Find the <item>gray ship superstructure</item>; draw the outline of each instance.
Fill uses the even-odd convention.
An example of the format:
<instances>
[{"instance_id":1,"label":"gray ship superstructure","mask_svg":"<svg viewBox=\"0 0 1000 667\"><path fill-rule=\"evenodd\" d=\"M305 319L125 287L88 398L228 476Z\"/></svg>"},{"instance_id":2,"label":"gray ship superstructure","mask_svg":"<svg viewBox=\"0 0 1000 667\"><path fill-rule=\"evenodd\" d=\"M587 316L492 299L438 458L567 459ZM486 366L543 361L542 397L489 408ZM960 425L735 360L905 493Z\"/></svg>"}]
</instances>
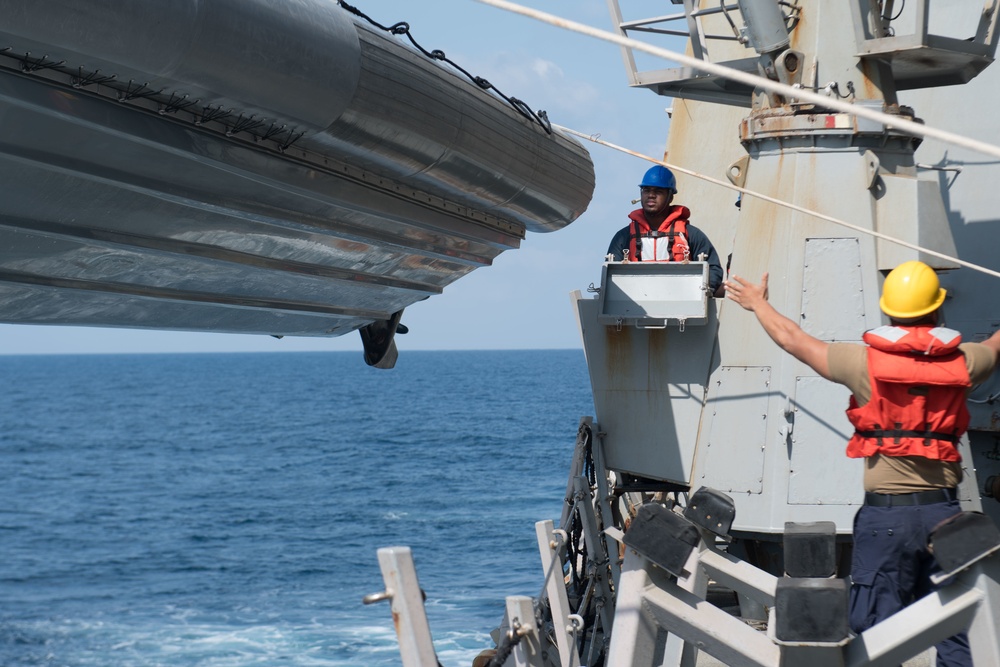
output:
<instances>
[{"instance_id":1,"label":"gray ship superstructure","mask_svg":"<svg viewBox=\"0 0 1000 667\"><path fill-rule=\"evenodd\" d=\"M748 311L708 294L703 262L675 264L605 263L594 294L572 294L590 371L596 414L581 421L560 524L543 520L536 527L545 591L538 599L510 596L491 664L539 667L693 665L705 654L725 665L895 665L914 658L939 641L967 627L976 665L1000 664L995 616L1000 612L1000 504L996 385L978 387L969 398L974 422L960 446L965 468L959 495L965 513L933 536L934 554L952 583L855 637L847 628L847 581L853 517L863 502L862 461L846 458L848 389L822 378L774 344ZM884 323L878 301L883 276L901 262L917 258L936 268L951 297L944 308L948 323L970 340L983 340L999 327L995 280L967 266L996 272L997 214L989 196L1000 176L996 161L910 132L912 121L976 137L995 147L1000 141L992 116L999 74L993 66L1000 3L741 0L732 4L675 0L676 14L634 18L626 1L608 1L619 36L688 35L688 54L729 70L706 72L694 64L665 69L629 43L623 49L630 84L673 98L665 164L678 167L679 200L691 207L732 273L754 281L770 273L770 303L825 342L860 342L862 333ZM400 577L413 576L405 549L380 551L388 591ZM407 666L425 665L415 650Z\"/></svg>"}]
</instances>

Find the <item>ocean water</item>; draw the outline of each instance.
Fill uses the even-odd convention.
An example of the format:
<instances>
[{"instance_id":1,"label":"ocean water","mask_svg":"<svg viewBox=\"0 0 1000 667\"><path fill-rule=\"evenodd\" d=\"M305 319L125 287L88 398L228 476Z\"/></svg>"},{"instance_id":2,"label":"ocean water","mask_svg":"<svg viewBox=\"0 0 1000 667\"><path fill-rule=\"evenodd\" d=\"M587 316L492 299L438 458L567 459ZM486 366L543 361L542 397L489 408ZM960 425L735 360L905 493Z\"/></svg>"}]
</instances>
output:
<instances>
[{"instance_id":1,"label":"ocean water","mask_svg":"<svg viewBox=\"0 0 1000 667\"><path fill-rule=\"evenodd\" d=\"M445 667L468 665L480 650L493 646L488 633L500 622L507 595L537 595L544 580L533 533L535 521L559 518L579 417L594 414L583 351L403 352L395 370L368 369L358 353L0 357L0 666L248 666L277 665L375 667L401 664L388 602L362 606L361 597L384 589L375 551L381 546L411 546L439 659Z\"/></svg>"}]
</instances>

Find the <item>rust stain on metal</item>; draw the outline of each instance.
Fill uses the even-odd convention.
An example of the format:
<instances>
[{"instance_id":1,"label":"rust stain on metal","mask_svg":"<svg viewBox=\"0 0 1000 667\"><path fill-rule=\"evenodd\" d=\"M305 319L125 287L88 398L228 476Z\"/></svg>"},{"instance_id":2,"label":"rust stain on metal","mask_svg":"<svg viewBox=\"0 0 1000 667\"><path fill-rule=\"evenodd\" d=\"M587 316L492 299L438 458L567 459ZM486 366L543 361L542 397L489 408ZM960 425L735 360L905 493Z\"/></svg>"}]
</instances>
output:
<instances>
[{"instance_id":1,"label":"rust stain on metal","mask_svg":"<svg viewBox=\"0 0 1000 667\"><path fill-rule=\"evenodd\" d=\"M881 87L881 81L880 66L874 62L862 59L859 63L862 74L860 97L862 99L885 99Z\"/></svg>"},{"instance_id":2,"label":"rust stain on metal","mask_svg":"<svg viewBox=\"0 0 1000 667\"><path fill-rule=\"evenodd\" d=\"M761 210L757 219L758 229L766 231L766 236L761 235L761 244L767 248L770 256L770 250L776 248L774 235L778 231L776 222L789 213L773 203L767 203L765 208ZM777 175L770 184L768 195L780 199L786 199L784 189L791 188L794 194L794 173L792 178L784 178L786 170L785 163L787 156L783 150L778 156L776 162L776 168L773 173ZM790 202L793 197L787 197Z\"/></svg>"},{"instance_id":3,"label":"rust stain on metal","mask_svg":"<svg viewBox=\"0 0 1000 667\"><path fill-rule=\"evenodd\" d=\"M623 327L619 329L614 326L605 326L607 357L607 369L609 378L614 378L618 371L628 374L632 352L632 327ZM612 387L616 383L612 382Z\"/></svg>"},{"instance_id":4,"label":"rust stain on metal","mask_svg":"<svg viewBox=\"0 0 1000 667\"><path fill-rule=\"evenodd\" d=\"M818 196L818 189L810 187L796 189L794 194L803 196L799 204L809 210L821 210L819 205ZM818 157L816 153L809 153L799 157L805 161L804 182L809 183L813 183L820 182L817 177L818 173L817 164Z\"/></svg>"},{"instance_id":5,"label":"rust stain on metal","mask_svg":"<svg viewBox=\"0 0 1000 667\"><path fill-rule=\"evenodd\" d=\"M794 29L789 34L789 47L802 52L801 44L802 40L806 39L806 34L810 29L808 19L810 18L806 11L806 8L799 5L798 18Z\"/></svg>"},{"instance_id":6,"label":"rust stain on metal","mask_svg":"<svg viewBox=\"0 0 1000 667\"><path fill-rule=\"evenodd\" d=\"M650 330L648 334L649 348L649 359L665 360L669 358L667 355L668 339L668 329ZM653 365L651 362L648 371L653 372Z\"/></svg>"}]
</instances>

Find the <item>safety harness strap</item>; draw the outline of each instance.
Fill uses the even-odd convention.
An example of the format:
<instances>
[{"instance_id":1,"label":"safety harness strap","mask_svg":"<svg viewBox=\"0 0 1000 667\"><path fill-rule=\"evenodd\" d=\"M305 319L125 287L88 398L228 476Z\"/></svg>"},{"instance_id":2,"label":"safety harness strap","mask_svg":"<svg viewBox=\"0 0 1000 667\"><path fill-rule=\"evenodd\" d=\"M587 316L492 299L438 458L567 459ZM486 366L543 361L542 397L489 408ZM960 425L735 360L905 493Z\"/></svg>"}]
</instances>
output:
<instances>
[{"instance_id":1,"label":"safety harness strap","mask_svg":"<svg viewBox=\"0 0 1000 667\"><path fill-rule=\"evenodd\" d=\"M672 259L673 258L674 238L680 236L685 236L684 233L674 231L676 220L671 221L667 231L655 230L651 230L644 232L640 232L638 223L633 220L630 225L632 244L635 249L633 261L641 261L641 238L655 238L653 239L668 237L670 240L669 252Z\"/></svg>"},{"instance_id":2,"label":"safety harness strap","mask_svg":"<svg viewBox=\"0 0 1000 667\"><path fill-rule=\"evenodd\" d=\"M906 430L898 429L880 429L863 431L859 430L855 432L862 438L874 438L878 439L878 446L883 446L883 439L887 438L891 438L895 443L899 443L901 438L916 438L923 439L925 445L929 446L931 440L939 440L957 444L960 440L959 436L954 433L946 433L927 430Z\"/></svg>"}]
</instances>

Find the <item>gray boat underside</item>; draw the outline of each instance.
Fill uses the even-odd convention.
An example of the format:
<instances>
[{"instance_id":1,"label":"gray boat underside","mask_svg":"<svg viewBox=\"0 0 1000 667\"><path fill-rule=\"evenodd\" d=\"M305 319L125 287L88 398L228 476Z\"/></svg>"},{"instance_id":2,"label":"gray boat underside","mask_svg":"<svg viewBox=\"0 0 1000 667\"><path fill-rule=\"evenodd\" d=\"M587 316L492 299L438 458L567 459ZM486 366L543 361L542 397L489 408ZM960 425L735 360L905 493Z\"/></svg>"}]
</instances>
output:
<instances>
[{"instance_id":1,"label":"gray boat underside","mask_svg":"<svg viewBox=\"0 0 1000 667\"><path fill-rule=\"evenodd\" d=\"M446 285L520 243L523 227L471 221L469 213L432 197L363 181L363 176L318 169L311 165L105 102L57 90L28 79L8 76L0 80L0 106L6 137L0 153L0 174L5 192L0 207L0 319L6 322L108 325L296 335L339 335L441 291Z\"/></svg>"},{"instance_id":2,"label":"gray boat underside","mask_svg":"<svg viewBox=\"0 0 1000 667\"><path fill-rule=\"evenodd\" d=\"M571 139L550 134L486 92L390 38L352 21L334 4L307 1L283 17L285 40L274 43L257 79L245 73L224 80L233 63L199 54L199 68L175 65L169 73L145 72L134 62L120 62L142 48L143 35L128 36L135 43L120 53L103 53L101 38L40 21L27 2L0 33L0 183L0 322L104 326L335 337L391 317L520 244L526 230L547 231L563 227L585 210L593 188L593 171L588 154ZM192 4L191 26L174 25L179 34L192 30L213 48L237 51L241 35L206 34L204 15L225 10L274 21L268 3L215 1ZM287 53L310 53L307 27L327 21L340 40L328 45L338 71L304 72L318 77L314 93L304 88ZM87 4L104 21L98 0L64 3L67 13ZM224 95L208 90L212 81L223 81ZM198 103L180 102L200 94Z\"/></svg>"}]
</instances>

